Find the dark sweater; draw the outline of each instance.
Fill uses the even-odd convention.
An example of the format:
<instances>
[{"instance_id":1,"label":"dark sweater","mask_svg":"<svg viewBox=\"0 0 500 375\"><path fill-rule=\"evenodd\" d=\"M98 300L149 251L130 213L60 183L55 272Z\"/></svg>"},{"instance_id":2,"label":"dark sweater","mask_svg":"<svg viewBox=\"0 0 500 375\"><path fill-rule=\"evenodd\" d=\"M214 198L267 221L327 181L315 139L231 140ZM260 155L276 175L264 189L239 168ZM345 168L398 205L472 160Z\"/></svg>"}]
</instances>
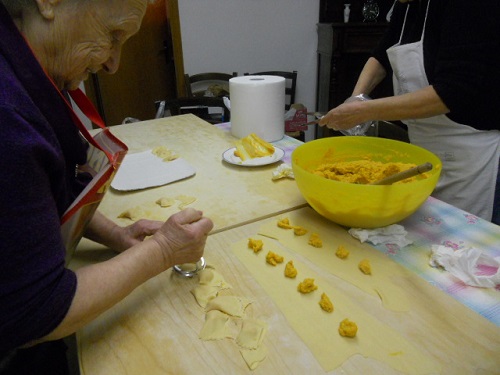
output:
<instances>
[{"instance_id":1,"label":"dark sweater","mask_svg":"<svg viewBox=\"0 0 500 375\"><path fill-rule=\"evenodd\" d=\"M451 112L447 115L453 121L483 130L500 129L500 118L498 108L500 101L500 71L498 65L498 57L500 53L500 0L431 0L424 38L424 65L429 81ZM402 44L418 41L421 37L428 0L417 0L404 4L396 2L389 29L373 55L386 69L389 75L393 75L385 50L399 41L406 8L410 8L402 40Z\"/></svg>"},{"instance_id":2,"label":"dark sweater","mask_svg":"<svg viewBox=\"0 0 500 375\"><path fill-rule=\"evenodd\" d=\"M0 354L49 333L60 324L67 313L76 290L76 275L64 267L65 251L60 232L60 220L64 212L82 189L83 185L75 179L75 164L84 164L86 159L85 146L65 104L58 91L47 77L1 3L0 5L0 196Z\"/></svg>"}]
</instances>

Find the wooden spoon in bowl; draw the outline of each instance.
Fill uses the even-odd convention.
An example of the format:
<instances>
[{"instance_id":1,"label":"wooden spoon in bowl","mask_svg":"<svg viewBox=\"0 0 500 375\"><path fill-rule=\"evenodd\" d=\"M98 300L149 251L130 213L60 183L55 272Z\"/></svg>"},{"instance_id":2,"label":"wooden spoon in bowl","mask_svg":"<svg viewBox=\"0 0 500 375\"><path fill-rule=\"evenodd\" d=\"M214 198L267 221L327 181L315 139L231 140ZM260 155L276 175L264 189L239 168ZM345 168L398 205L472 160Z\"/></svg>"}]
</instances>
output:
<instances>
[{"instance_id":1,"label":"wooden spoon in bowl","mask_svg":"<svg viewBox=\"0 0 500 375\"><path fill-rule=\"evenodd\" d=\"M427 163L422 164L412 168L392 175L371 183L368 185L389 185L402 180L430 171L433 167L431 163L427 162Z\"/></svg>"}]
</instances>

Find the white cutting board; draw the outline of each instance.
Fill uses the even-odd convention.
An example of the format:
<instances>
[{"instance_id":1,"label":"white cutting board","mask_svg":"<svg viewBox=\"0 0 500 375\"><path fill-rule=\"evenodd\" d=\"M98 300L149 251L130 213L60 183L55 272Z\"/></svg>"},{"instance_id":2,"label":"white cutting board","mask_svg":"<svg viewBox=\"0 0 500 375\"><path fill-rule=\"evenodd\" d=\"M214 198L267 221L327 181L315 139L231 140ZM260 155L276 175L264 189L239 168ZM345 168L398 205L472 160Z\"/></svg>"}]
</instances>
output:
<instances>
[{"instance_id":1,"label":"white cutting board","mask_svg":"<svg viewBox=\"0 0 500 375\"><path fill-rule=\"evenodd\" d=\"M151 149L147 151L126 155L118 171L111 184L112 188L123 191L127 191L136 190L165 185L192 176L196 173L195 169L185 160L181 158L170 161L165 161L161 158L153 154Z\"/></svg>"}]
</instances>

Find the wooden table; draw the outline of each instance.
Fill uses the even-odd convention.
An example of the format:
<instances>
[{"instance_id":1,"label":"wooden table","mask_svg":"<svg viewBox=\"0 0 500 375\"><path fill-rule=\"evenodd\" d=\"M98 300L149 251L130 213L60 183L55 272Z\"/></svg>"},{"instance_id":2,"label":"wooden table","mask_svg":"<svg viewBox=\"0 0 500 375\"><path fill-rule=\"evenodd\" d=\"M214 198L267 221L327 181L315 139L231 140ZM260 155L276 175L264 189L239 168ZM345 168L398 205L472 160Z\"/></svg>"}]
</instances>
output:
<instances>
[{"instance_id":1,"label":"wooden table","mask_svg":"<svg viewBox=\"0 0 500 375\"><path fill-rule=\"evenodd\" d=\"M276 220L292 210L296 215L317 215L297 198L296 205L285 206L271 202L280 195L272 191L262 193L262 202L268 202L268 207L252 207L251 212L248 206L259 206L254 200L239 202L230 189L227 202L232 202L242 214L239 221L233 222L234 216L230 212L224 216L224 202L212 205L203 179L216 186L223 181L212 177L230 175L225 181L239 183L248 175L268 178L271 168L251 170L228 167L220 162L220 147L224 150L230 146L230 134L218 134L197 121L192 121L201 127L202 140L189 131L191 146L196 147L186 158L194 164L198 157L205 156L207 167L194 179L157 189L174 189L188 194L189 189L195 189L206 214L217 213L215 217L217 232L209 236L205 252L206 261L218 270L232 287L232 293L251 299L250 313L268 321L269 329L264 341L268 351L267 357L254 372L249 370L232 340L204 341L197 338L205 320L205 312L197 303L190 292L198 283L197 278L185 279L169 270L140 286L132 294L77 333L79 354L82 375L117 374L322 374L399 374L384 363L357 355L351 357L335 370L325 372L310 349L291 326L284 313L248 269L231 250L232 244L255 235L263 223ZM441 367L440 374L492 374L500 368L500 328L412 272L405 269L405 277L398 281L413 302L412 309L405 313L390 311L382 306L379 299L338 278L331 273L316 267L321 278L340 289L375 318L399 332ZM170 121L161 120L134 124L139 130L144 125L144 134L136 139L137 130L127 126L119 127L114 132L131 146L131 150L141 151L153 145L148 139L148 131L162 132L168 145L175 145L173 132L181 139L182 130L168 131ZM91 241L82 241L71 264L72 269L107 259L115 254ZM148 192L136 194L110 194L103 203L104 212L114 217L117 201L142 200ZM321 221L340 237L347 235L344 229L317 216L316 220ZM207 144L219 145L211 157L207 155ZM387 264L395 262L387 257ZM293 193L293 187L284 187ZM209 190L217 194L218 188ZM181 121L191 122L191 117ZM198 189L200 183L206 189Z\"/></svg>"},{"instance_id":2,"label":"wooden table","mask_svg":"<svg viewBox=\"0 0 500 375\"><path fill-rule=\"evenodd\" d=\"M119 214L136 205L152 204L161 197L175 197L179 195L187 195L197 198L191 206L201 210L214 221L214 233L278 213L305 206L306 203L293 180L287 179L271 181L272 171L276 168L277 164L251 168L232 165L222 161L222 153L228 149L234 147L235 138L228 132L211 125L195 116L189 114L184 115L116 126L112 127L112 132L129 147L129 154L145 151L158 146L164 146L178 154L196 169L196 175L190 178L162 186L138 191L124 192L111 189L107 192L99 208L106 216L124 226L131 223L128 219L118 219ZM177 205L163 211L165 219L178 210Z\"/></svg>"}]
</instances>

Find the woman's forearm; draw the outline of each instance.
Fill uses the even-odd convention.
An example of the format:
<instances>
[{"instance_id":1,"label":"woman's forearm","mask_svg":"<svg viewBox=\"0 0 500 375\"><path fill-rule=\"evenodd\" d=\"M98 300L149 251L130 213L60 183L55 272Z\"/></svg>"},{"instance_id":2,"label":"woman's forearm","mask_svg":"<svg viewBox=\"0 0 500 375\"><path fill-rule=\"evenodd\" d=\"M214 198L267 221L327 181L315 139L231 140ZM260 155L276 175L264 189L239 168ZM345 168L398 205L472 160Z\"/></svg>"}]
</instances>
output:
<instances>
[{"instance_id":1,"label":"woman's forearm","mask_svg":"<svg viewBox=\"0 0 500 375\"><path fill-rule=\"evenodd\" d=\"M366 120L384 120L388 121L426 118L448 113L449 110L431 85L411 93L364 102L367 106Z\"/></svg>"},{"instance_id":2,"label":"woman's forearm","mask_svg":"<svg viewBox=\"0 0 500 375\"><path fill-rule=\"evenodd\" d=\"M321 126L325 125L336 130L344 129L348 129L358 124L373 120L384 120L389 121L425 118L448 113L449 110L437 94L431 85L420 90L411 93L366 101L356 101L342 104L328 112L319 122Z\"/></svg>"},{"instance_id":3,"label":"woman's forearm","mask_svg":"<svg viewBox=\"0 0 500 375\"><path fill-rule=\"evenodd\" d=\"M120 301L141 284L176 264L190 263L199 260L203 253L208 234L213 228L213 222L204 216L201 211L191 208L187 208L174 214L164 223L158 222L161 226L156 226L156 222L146 221L141 225L141 220L127 227L125 231L125 237L135 238L134 244L125 248L123 252L108 261L80 268L76 271L77 283L76 291L68 312L63 320L51 333L44 337L27 345L32 345L40 342L62 338L74 332ZM103 224L106 228L109 223L100 213L93 221L93 225ZM92 235L99 236L103 234L99 228L93 227L90 231ZM153 237L144 240L145 235ZM126 243L127 239L118 242Z\"/></svg>"},{"instance_id":4,"label":"woman's forearm","mask_svg":"<svg viewBox=\"0 0 500 375\"><path fill-rule=\"evenodd\" d=\"M66 316L57 328L38 342L59 339L75 332L94 319L99 315L120 301L129 294L137 287L149 279L173 265L167 264L157 243L153 240L147 240L134 246L126 251L107 261L81 268L75 271L77 278L77 287L75 295L69 310Z\"/></svg>"},{"instance_id":5,"label":"woman's forearm","mask_svg":"<svg viewBox=\"0 0 500 375\"><path fill-rule=\"evenodd\" d=\"M365 116L367 116L366 121L371 120L385 120L389 121L431 117L436 115L448 113L449 109L445 105L435 91L431 85L420 90L408 94L384 98L366 104ZM374 88L385 78L386 72L383 66L375 58L370 57L367 61L358 79L352 95L366 94L369 95Z\"/></svg>"},{"instance_id":6,"label":"woman's forearm","mask_svg":"<svg viewBox=\"0 0 500 375\"><path fill-rule=\"evenodd\" d=\"M357 82L353 90L352 96L355 96L361 94L365 94L369 95L378 84L385 78L386 74L385 68L374 58L370 57L365 64L360 74Z\"/></svg>"},{"instance_id":7,"label":"woman's forearm","mask_svg":"<svg viewBox=\"0 0 500 375\"><path fill-rule=\"evenodd\" d=\"M116 242L119 241L119 237L117 233L122 228L98 211L96 211L94 215L86 229L85 233L85 237L91 240L105 245L113 249L117 248L116 247Z\"/></svg>"}]
</instances>

